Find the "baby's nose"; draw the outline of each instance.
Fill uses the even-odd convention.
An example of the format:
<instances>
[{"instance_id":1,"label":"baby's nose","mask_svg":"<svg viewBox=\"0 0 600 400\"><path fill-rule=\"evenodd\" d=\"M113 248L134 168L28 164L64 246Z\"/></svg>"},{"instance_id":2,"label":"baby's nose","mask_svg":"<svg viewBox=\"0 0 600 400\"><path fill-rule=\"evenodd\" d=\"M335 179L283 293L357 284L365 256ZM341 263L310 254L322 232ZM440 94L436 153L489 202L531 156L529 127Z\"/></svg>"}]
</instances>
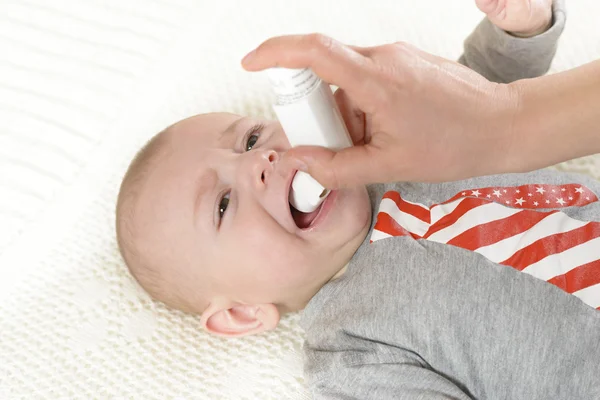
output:
<instances>
[{"instance_id":1,"label":"baby's nose","mask_svg":"<svg viewBox=\"0 0 600 400\"><path fill-rule=\"evenodd\" d=\"M279 156L277 152L273 150L267 150L263 156L267 161L267 162L262 169L261 176L261 182L266 183L274 169L275 164L279 161Z\"/></svg>"},{"instance_id":2,"label":"baby's nose","mask_svg":"<svg viewBox=\"0 0 600 400\"><path fill-rule=\"evenodd\" d=\"M279 154L273 150L267 150L257 149L248 152L242 155L244 161L238 166L238 183L245 185L249 184L251 188L258 189L263 188L268 184L274 170L275 166L279 160Z\"/></svg>"}]
</instances>

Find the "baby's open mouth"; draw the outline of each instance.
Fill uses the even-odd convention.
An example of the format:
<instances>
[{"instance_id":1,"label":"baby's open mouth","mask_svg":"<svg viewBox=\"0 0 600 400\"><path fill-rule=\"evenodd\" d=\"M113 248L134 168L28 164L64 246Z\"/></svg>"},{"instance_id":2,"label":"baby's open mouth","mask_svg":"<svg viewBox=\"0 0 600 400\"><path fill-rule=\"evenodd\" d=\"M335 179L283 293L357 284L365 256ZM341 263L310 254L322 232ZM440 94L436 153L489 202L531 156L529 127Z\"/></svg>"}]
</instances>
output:
<instances>
[{"instance_id":1,"label":"baby's open mouth","mask_svg":"<svg viewBox=\"0 0 600 400\"><path fill-rule=\"evenodd\" d=\"M317 209L312 212L308 213L304 213L297 210L290 204L290 209L292 217L298 228L303 229L309 228L316 218L320 211L323 204L320 205Z\"/></svg>"}]
</instances>

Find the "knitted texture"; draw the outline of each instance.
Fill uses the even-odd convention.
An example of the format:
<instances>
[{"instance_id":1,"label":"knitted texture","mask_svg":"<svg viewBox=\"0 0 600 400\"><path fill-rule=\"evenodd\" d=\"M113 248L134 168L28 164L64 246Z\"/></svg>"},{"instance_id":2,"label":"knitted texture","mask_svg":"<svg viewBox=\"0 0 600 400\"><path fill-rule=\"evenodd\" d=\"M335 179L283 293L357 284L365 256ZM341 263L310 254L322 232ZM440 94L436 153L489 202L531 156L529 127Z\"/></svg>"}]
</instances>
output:
<instances>
[{"instance_id":1,"label":"knitted texture","mask_svg":"<svg viewBox=\"0 0 600 400\"><path fill-rule=\"evenodd\" d=\"M244 72L239 65L242 55L267 37L278 34L318 31L360 46L404 40L433 53L457 59L465 39L481 17L473 2L388 0L375 2L322 0L288 1L100 0L0 0L0 247L0 399L307 399L301 360L302 333L297 324L298 315L286 316L276 331L252 338L224 340L203 333L197 317L174 312L148 298L131 279L117 251L114 232L114 207L119 183L131 158L146 140L169 124L188 116L213 110L271 117L271 95L263 75ZM569 19L553 68L553 73L600 57L599 1L580 0L569 3ZM559 168L600 176L600 156L563 163Z\"/></svg>"}]
</instances>

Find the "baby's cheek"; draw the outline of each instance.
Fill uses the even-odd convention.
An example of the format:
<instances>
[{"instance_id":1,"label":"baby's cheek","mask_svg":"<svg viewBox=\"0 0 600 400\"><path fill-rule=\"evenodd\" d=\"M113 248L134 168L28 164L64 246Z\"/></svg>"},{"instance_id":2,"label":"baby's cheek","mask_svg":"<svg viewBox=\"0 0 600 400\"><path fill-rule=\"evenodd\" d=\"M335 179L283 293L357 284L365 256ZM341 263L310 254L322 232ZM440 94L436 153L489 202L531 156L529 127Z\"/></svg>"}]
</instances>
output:
<instances>
[{"instance_id":1,"label":"baby's cheek","mask_svg":"<svg viewBox=\"0 0 600 400\"><path fill-rule=\"evenodd\" d=\"M302 249L302 242L285 233L270 234L257 232L257 234L253 236L245 243L253 248L252 256L255 271L261 275L261 280L272 285L285 286L300 279L301 280L306 273L309 262L306 252Z\"/></svg>"}]
</instances>

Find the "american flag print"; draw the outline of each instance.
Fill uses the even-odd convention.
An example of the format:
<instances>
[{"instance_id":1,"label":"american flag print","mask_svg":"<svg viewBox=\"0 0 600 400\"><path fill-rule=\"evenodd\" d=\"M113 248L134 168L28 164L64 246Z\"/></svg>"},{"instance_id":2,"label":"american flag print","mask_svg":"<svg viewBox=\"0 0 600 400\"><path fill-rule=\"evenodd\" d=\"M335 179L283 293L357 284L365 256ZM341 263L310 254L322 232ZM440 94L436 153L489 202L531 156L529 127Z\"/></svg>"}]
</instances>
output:
<instances>
[{"instance_id":1,"label":"american flag print","mask_svg":"<svg viewBox=\"0 0 600 400\"><path fill-rule=\"evenodd\" d=\"M582 207L598 201L597 196L585 186L573 184L557 185L538 184L507 187L492 187L464 190L445 202L430 207L403 199L398 192L390 191L383 196L370 242L396 236L406 236L455 246L481 254L493 262L510 267L551 283L576 296L592 307L600 310L600 222L579 220L572 218L560 210L567 207Z\"/></svg>"}]
</instances>

